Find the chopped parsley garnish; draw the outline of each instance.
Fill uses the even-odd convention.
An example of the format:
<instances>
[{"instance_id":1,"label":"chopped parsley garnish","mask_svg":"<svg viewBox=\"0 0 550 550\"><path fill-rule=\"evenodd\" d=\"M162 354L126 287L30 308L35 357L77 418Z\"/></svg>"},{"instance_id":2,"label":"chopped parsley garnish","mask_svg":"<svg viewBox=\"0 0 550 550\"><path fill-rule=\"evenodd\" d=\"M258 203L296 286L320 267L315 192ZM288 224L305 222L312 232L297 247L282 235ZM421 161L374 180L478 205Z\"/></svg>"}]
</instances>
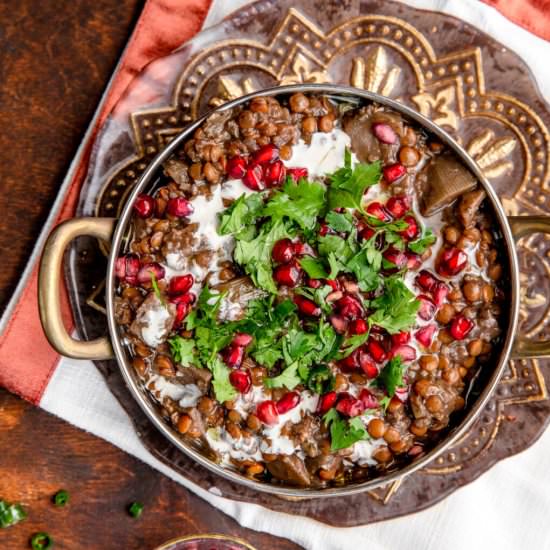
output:
<instances>
[{"instance_id":1,"label":"chopped parsley garnish","mask_svg":"<svg viewBox=\"0 0 550 550\"><path fill-rule=\"evenodd\" d=\"M414 241L408 243L408 248L414 253L421 255L425 252L427 248L434 244L436 242L437 238L429 228L424 228L423 232L420 238Z\"/></svg>"},{"instance_id":2,"label":"chopped parsley garnish","mask_svg":"<svg viewBox=\"0 0 550 550\"><path fill-rule=\"evenodd\" d=\"M337 232L351 232L354 228L354 223L353 216L348 212L340 213L332 210L326 214L325 220L329 228L330 228Z\"/></svg>"},{"instance_id":3,"label":"chopped parsley garnish","mask_svg":"<svg viewBox=\"0 0 550 550\"><path fill-rule=\"evenodd\" d=\"M349 447L358 441L369 439L370 437L360 416L344 420L335 408L331 408L323 417L324 424L330 428L331 440L331 450L334 451Z\"/></svg>"},{"instance_id":4,"label":"chopped parsley garnish","mask_svg":"<svg viewBox=\"0 0 550 550\"><path fill-rule=\"evenodd\" d=\"M308 256L306 256L300 259L300 264L309 277L315 279L321 279L326 278L330 275L326 270L322 262L318 259Z\"/></svg>"},{"instance_id":5,"label":"chopped parsley garnish","mask_svg":"<svg viewBox=\"0 0 550 550\"><path fill-rule=\"evenodd\" d=\"M237 392L230 382L229 377L230 370L219 357L215 357L209 364L209 367L212 372L213 377L212 380L212 384L216 398L220 402L230 401L237 397Z\"/></svg>"},{"instance_id":6,"label":"chopped parsley garnish","mask_svg":"<svg viewBox=\"0 0 550 550\"><path fill-rule=\"evenodd\" d=\"M323 394L334 389L335 380L334 376L328 366L324 365L318 365L310 370L307 382L307 385L309 389L318 394Z\"/></svg>"},{"instance_id":7,"label":"chopped parsley garnish","mask_svg":"<svg viewBox=\"0 0 550 550\"><path fill-rule=\"evenodd\" d=\"M168 340L171 353L175 361L185 367L189 366L195 361L195 343L193 339L187 339L177 335Z\"/></svg>"},{"instance_id":8,"label":"chopped parsley garnish","mask_svg":"<svg viewBox=\"0 0 550 550\"><path fill-rule=\"evenodd\" d=\"M249 231L254 229L252 225L264 205L262 193L253 193L249 195L242 195L231 205L222 214L218 231L222 235L233 235L239 239L248 237L250 239L252 236Z\"/></svg>"},{"instance_id":9,"label":"chopped parsley garnish","mask_svg":"<svg viewBox=\"0 0 550 550\"><path fill-rule=\"evenodd\" d=\"M69 495L67 491L65 490L59 490L53 497L53 501L56 506L58 507L62 507L66 505L68 503L69 499Z\"/></svg>"},{"instance_id":10,"label":"chopped parsley garnish","mask_svg":"<svg viewBox=\"0 0 550 550\"><path fill-rule=\"evenodd\" d=\"M403 375L405 367L400 356L396 356L389 361L382 370L377 378L377 383L385 388L390 398L395 395L395 390L399 387L404 386Z\"/></svg>"},{"instance_id":11,"label":"chopped parsley garnish","mask_svg":"<svg viewBox=\"0 0 550 550\"><path fill-rule=\"evenodd\" d=\"M416 319L416 315L420 306L420 302L409 288L405 284L402 279L396 276L391 276L384 279L384 292L379 296L370 302L370 307L376 310L368 319L370 326L375 325L379 326L387 330L390 334L394 334L410 328L414 323Z\"/></svg>"},{"instance_id":12,"label":"chopped parsley garnish","mask_svg":"<svg viewBox=\"0 0 550 550\"><path fill-rule=\"evenodd\" d=\"M237 240L234 253L234 260L243 267L256 286L275 294L277 293L277 288L272 276L273 267L271 255L273 245L278 241L291 235L288 228L282 220L266 223L261 228L258 235L249 241L241 240Z\"/></svg>"},{"instance_id":13,"label":"chopped parsley garnish","mask_svg":"<svg viewBox=\"0 0 550 550\"><path fill-rule=\"evenodd\" d=\"M281 191L276 191L269 200L262 212L262 216L268 216L275 221L282 221L286 219L296 222L303 230L313 229L317 222L317 217L325 210L325 187L318 183L301 179L298 183L294 183L292 179L288 178Z\"/></svg>"},{"instance_id":14,"label":"chopped parsley garnish","mask_svg":"<svg viewBox=\"0 0 550 550\"><path fill-rule=\"evenodd\" d=\"M154 293L161 304L165 306L166 305L161 293L154 271L151 268L150 272L151 278L151 283Z\"/></svg>"},{"instance_id":15,"label":"chopped parsley garnish","mask_svg":"<svg viewBox=\"0 0 550 550\"><path fill-rule=\"evenodd\" d=\"M11 526L27 518L27 513L21 505L16 503L12 504L0 499L0 528L6 528Z\"/></svg>"},{"instance_id":16,"label":"chopped parsley garnish","mask_svg":"<svg viewBox=\"0 0 550 550\"><path fill-rule=\"evenodd\" d=\"M363 196L367 188L378 183L381 177L381 163L378 161L371 164L359 163L352 168L352 159L350 151L346 148L344 162L344 166L328 176L330 183L328 190L328 207L330 210L341 207L354 208L363 212L362 201Z\"/></svg>"}]
</instances>

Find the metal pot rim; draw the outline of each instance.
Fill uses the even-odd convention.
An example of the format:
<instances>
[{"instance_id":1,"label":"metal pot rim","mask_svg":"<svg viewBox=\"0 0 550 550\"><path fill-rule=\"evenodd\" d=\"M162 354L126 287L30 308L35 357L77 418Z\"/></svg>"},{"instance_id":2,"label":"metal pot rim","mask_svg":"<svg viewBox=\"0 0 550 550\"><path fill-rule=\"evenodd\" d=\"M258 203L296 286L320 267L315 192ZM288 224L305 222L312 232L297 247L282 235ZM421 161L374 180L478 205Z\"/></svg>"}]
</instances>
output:
<instances>
[{"instance_id":1,"label":"metal pot rim","mask_svg":"<svg viewBox=\"0 0 550 550\"><path fill-rule=\"evenodd\" d=\"M175 137L155 158L144 171L126 202L116 226L112 241L106 277L106 300L109 331L114 352L127 386L146 415L168 440L202 466L214 473L251 489L273 494L285 498L297 499L323 497L349 496L379 487L405 477L431 463L462 437L475 420L490 398L501 376L511 352L518 322L519 306L519 271L513 236L504 210L494 190L470 155L444 130L416 111L396 101L371 92L346 86L318 84L305 84L276 87L260 90L229 102L205 114ZM463 420L427 454L403 468L371 480L347 486L318 489L304 489L268 484L252 480L215 463L185 443L165 421L150 397L146 395L126 358L114 317L113 299L115 290L114 268L118 251L121 247L132 211L132 205L136 197L154 178L162 164L208 116L215 112L225 111L259 96L288 94L296 92L306 92L333 95L339 98L353 98L376 103L389 107L415 122L432 134L437 136L471 171L485 190L493 208L506 247L510 280L510 307L507 330L497 364L489 380Z\"/></svg>"}]
</instances>

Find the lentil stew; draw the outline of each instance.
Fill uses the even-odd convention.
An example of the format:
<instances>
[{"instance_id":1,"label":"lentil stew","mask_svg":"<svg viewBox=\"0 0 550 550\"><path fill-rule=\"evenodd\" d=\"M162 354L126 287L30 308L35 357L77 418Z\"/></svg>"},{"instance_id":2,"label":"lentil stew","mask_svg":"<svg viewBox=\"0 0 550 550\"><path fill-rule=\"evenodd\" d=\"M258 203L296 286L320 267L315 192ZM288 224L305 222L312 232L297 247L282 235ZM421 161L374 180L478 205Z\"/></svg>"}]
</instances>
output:
<instances>
[{"instance_id":1,"label":"lentil stew","mask_svg":"<svg viewBox=\"0 0 550 550\"><path fill-rule=\"evenodd\" d=\"M495 222L475 177L438 141L391 109L371 103L358 105L315 94L296 93L287 98L256 97L240 107L213 113L166 163L153 193L137 196L127 250L116 262L115 318L124 335L136 374L176 432L214 461L245 476L267 483L318 488L371 479L419 458L443 438L463 410L473 383L493 361L505 321L503 306L507 277Z\"/></svg>"}]
</instances>

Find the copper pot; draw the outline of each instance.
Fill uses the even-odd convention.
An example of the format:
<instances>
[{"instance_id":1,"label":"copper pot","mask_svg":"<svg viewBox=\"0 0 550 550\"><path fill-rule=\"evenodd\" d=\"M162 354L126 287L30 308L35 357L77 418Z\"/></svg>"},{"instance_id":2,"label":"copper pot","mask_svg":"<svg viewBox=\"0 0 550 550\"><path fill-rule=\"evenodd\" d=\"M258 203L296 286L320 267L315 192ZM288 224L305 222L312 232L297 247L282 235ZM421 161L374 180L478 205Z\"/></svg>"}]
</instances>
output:
<instances>
[{"instance_id":1,"label":"copper pot","mask_svg":"<svg viewBox=\"0 0 550 550\"><path fill-rule=\"evenodd\" d=\"M170 142L145 170L128 199L119 219L109 218L78 218L66 221L53 230L46 243L41 262L39 280L39 302L42 325L50 344L62 355L83 359L105 359L116 358L130 392L154 425L177 447L212 472L253 489L288 498L306 498L350 495L385 485L424 467L456 442L475 420L489 399L509 359L550 356L550 342L530 342L517 334L520 294L519 271L515 244L521 237L538 232L550 233L550 218L539 216L507 217L495 192L473 159L448 133L419 113L395 101L371 92L338 85L308 84L273 88L256 92L227 103L216 110L221 111L235 107L257 96L274 95L280 96L300 92L311 92L324 94L349 101L372 101L395 110L436 136L459 157L477 178L484 189L491 204L507 254L509 281L508 321L500 353L493 371L475 401L470 403L462 420L433 449L417 460L400 469L367 481L322 489L303 489L263 483L244 477L238 473L219 466L183 440L164 420L159 412L158 407L144 390L131 365L126 350L121 341L118 327L114 320L115 262L125 238L132 213L132 205L137 194L145 191L154 183L157 172L161 166L203 122L208 115L201 117ZM81 235L90 235L111 244L106 279L106 301L109 336L86 342L74 340L67 332L62 322L59 294L61 265L64 251L72 239Z\"/></svg>"}]
</instances>

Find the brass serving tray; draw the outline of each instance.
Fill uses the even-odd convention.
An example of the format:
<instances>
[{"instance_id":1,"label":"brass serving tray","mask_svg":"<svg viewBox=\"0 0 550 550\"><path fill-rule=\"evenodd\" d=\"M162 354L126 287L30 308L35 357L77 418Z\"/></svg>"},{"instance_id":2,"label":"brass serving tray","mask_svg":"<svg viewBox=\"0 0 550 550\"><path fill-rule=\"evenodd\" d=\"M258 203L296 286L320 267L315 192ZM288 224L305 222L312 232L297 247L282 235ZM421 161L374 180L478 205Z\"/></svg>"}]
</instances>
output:
<instances>
[{"instance_id":1,"label":"brass serving tray","mask_svg":"<svg viewBox=\"0 0 550 550\"><path fill-rule=\"evenodd\" d=\"M78 215L89 215L91 203L96 215L110 217L119 212L130 189L155 154L190 121L214 106L253 90L275 85L309 82L342 83L384 94L415 108L449 131L474 157L496 189L509 215L550 213L550 134L550 113L525 65L517 56L486 35L451 16L412 8L392 1L364 1L262 0L230 16L220 26L196 37L185 50L174 55L177 77L167 86L160 76L155 85L166 86L164 105L133 112L123 120L131 139L121 137L108 155L94 160L94 171L109 174L98 187L90 176L82 192ZM116 361L96 362L114 394L128 412L144 444L159 459L200 486L230 498L256 503L274 510L307 516L337 526L361 525L410 513L434 504L459 487L473 481L496 462L529 447L541 434L550 419L547 385L550 381L550 360L523 360L510 362L492 400L464 438L446 454L421 471L381 489L348 497L302 501L285 501L238 486L203 469L172 446L151 425L124 386ZM105 334L103 294L106 259L96 241L83 237L75 243L67 269L67 280L78 328L87 339ZM550 310L550 238L538 234L520 243L523 310L519 330L534 340L548 339ZM148 77L155 78L154 64Z\"/></svg>"}]
</instances>

